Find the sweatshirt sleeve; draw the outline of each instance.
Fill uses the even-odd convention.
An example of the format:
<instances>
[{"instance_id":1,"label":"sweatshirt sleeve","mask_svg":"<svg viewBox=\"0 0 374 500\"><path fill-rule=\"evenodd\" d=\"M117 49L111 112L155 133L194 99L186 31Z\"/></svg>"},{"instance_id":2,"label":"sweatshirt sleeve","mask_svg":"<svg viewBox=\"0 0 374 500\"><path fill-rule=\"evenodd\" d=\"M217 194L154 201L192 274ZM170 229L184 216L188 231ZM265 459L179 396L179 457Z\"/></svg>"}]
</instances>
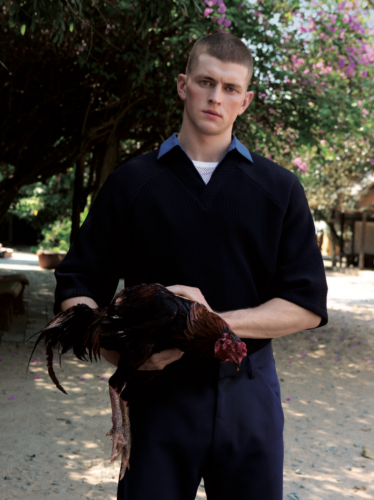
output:
<instances>
[{"instance_id":1,"label":"sweatshirt sleeve","mask_svg":"<svg viewBox=\"0 0 374 500\"><path fill-rule=\"evenodd\" d=\"M313 220L303 188L300 182L296 178L291 193L287 209L284 218L278 253L276 279L276 292L274 296L287 300L313 312L321 317L321 323L317 326L323 326L328 322L327 305L327 284L322 256L315 238L315 229Z\"/></svg>"},{"instance_id":2,"label":"sweatshirt sleeve","mask_svg":"<svg viewBox=\"0 0 374 500\"><path fill-rule=\"evenodd\" d=\"M55 270L56 284L54 310L54 314L59 313L61 302L69 298L80 296L88 296L95 300L99 307L104 307L108 305L114 296L120 278L124 276L122 265L121 252L123 248L123 235L124 215L121 209L121 194L116 180L115 171L107 177L92 206L86 219L80 228L66 256Z\"/></svg>"}]
</instances>

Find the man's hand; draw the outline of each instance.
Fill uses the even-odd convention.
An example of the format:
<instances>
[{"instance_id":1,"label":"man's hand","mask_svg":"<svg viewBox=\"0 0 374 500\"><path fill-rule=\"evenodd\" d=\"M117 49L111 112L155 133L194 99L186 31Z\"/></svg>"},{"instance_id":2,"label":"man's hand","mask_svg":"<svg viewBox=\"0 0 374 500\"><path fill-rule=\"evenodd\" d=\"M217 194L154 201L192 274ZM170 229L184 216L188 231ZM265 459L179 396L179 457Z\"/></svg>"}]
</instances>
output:
<instances>
[{"instance_id":1,"label":"man's hand","mask_svg":"<svg viewBox=\"0 0 374 500\"><path fill-rule=\"evenodd\" d=\"M181 358L184 352L177 348L169 349L154 354L142 365L137 370L161 370L165 368L165 366Z\"/></svg>"},{"instance_id":2,"label":"man's hand","mask_svg":"<svg viewBox=\"0 0 374 500\"><path fill-rule=\"evenodd\" d=\"M182 285L174 285L166 287L166 288L174 293L187 299L193 301L195 301L205 306L210 312L214 312L208 304L205 298L199 288Z\"/></svg>"}]
</instances>

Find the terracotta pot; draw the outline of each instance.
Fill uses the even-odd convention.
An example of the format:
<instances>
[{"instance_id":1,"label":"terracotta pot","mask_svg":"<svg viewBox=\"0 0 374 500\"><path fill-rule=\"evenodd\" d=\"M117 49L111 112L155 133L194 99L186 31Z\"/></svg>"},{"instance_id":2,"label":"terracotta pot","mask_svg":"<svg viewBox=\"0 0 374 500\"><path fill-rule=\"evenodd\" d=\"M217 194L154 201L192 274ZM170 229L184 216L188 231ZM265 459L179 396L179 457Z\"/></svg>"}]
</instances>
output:
<instances>
[{"instance_id":1,"label":"terracotta pot","mask_svg":"<svg viewBox=\"0 0 374 500\"><path fill-rule=\"evenodd\" d=\"M64 258L66 256L66 252L57 252L45 250L38 250L37 253L38 258L40 267L44 269L55 269L60 263Z\"/></svg>"},{"instance_id":2,"label":"terracotta pot","mask_svg":"<svg viewBox=\"0 0 374 500\"><path fill-rule=\"evenodd\" d=\"M0 243L0 257L3 258L7 258L12 257L13 251L13 249L3 247Z\"/></svg>"}]
</instances>

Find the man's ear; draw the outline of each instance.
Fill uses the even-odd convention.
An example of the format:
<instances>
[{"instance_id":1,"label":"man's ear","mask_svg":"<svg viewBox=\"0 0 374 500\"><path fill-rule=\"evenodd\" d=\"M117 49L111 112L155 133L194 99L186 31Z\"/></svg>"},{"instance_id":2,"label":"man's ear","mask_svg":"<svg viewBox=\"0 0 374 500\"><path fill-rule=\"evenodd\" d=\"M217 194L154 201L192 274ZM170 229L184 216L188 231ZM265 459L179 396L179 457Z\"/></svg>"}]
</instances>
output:
<instances>
[{"instance_id":1,"label":"man's ear","mask_svg":"<svg viewBox=\"0 0 374 500\"><path fill-rule=\"evenodd\" d=\"M242 106L240 107L238 115L242 114L247 108L251 102L254 96L254 92L250 91L246 91L245 97L243 100Z\"/></svg>"},{"instance_id":2,"label":"man's ear","mask_svg":"<svg viewBox=\"0 0 374 500\"><path fill-rule=\"evenodd\" d=\"M184 101L186 100L187 94L187 76L184 74L179 74L177 78L177 91L180 98Z\"/></svg>"}]
</instances>

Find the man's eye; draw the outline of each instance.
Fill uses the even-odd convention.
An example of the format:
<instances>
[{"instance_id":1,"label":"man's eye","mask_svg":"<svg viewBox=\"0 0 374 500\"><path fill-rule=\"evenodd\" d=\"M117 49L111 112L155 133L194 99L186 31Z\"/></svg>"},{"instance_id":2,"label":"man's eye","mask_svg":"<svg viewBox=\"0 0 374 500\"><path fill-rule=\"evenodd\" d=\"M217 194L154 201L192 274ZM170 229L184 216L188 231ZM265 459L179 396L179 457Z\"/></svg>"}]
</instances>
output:
<instances>
[{"instance_id":1,"label":"man's eye","mask_svg":"<svg viewBox=\"0 0 374 500\"><path fill-rule=\"evenodd\" d=\"M210 83L207 81L202 81L200 82L204 84L205 83Z\"/></svg>"},{"instance_id":2,"label":"man's eye","mask_svg":"<svg viewBox=\"0 0 374 500\"><path fill-rule=\"evenodd\" d=\"M233 87L229 87L228 89L230 90L230 89L234 91L229 93L232 93L236 91Z\"/></svg>"}]
</instances>

